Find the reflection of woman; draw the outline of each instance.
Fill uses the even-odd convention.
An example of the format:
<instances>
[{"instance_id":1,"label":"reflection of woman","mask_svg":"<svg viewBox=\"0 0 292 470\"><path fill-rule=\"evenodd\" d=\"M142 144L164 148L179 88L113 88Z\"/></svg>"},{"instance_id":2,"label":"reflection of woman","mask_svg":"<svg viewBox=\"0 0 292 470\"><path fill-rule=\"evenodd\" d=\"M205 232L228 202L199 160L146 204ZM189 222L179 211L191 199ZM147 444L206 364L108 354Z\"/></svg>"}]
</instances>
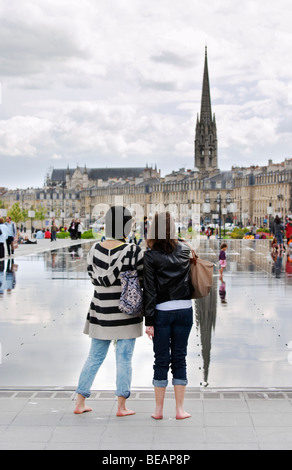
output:
<instances>
[{"instance_id":1,"label":"reflection of woman","mask_svg":"<svg viewBox=\"0 0 292 470\"><path fill-rule=\"evenodd\" d=\"M193 317L191 298L192 289L190 278L190 250L189 246L177 240L175 236L175 226L170 214L166 213L156 214L148 235L147 245L150 249L144 253L144 297L145 301L144 308L146 328L146 332L150 338L153 338L153 345L155 358L153 383L155 390L156 410L152 417L156 419L162 419L165 393L168 382L167 377L170 364L172 370L176 404L176 419L184 419L191 416L183 409L185 390L187 384L186 359L188 338L192 327Z\"/></svg>"},{"instance_id":2,"label":"reflection of woman","mask_svg":"<svg viewBox=\"0 0 292 470\"><path fill-rule=\"evenodd\" d=\"M85 399L90 396L90 389L97 373L105 358L112 340L116 340L116 363L117 367L116 380L116 394L118 398L118 407L117 416L126 416L135 413L126 408L126 400L130 395L132 371L132 357L136 338L143 335L143 317L126 315L119 310L119 304L121 289L120 273L137 267L138 272L142 273L142 250L138 247L124 242L125 237L129 235L131 224L131 213L121 206L111 207L106 215L106 234L107 240L101 243L96 243L91 249L88 256L88 272L95 287L93 298L90 305L84 332L92 338L90 353L80 375L77 391L78 396L74 413L79 414L91 410L85 403Z\"/></svg>"}]
</instances>

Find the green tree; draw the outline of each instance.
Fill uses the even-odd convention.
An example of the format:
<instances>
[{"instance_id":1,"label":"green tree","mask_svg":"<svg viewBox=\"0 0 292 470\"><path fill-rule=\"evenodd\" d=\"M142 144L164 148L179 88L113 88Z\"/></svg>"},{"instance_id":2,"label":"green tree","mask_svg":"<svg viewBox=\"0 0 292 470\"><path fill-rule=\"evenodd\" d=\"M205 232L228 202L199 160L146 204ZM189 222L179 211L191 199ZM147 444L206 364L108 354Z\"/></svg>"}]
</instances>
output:
<instances>
[{"instance_id":1,"label":"green tree","mask_svg":"<svg viewBox=\"0 0 292 470\"><path fill-rule=\"evenodd\" d=\"M11 218L16 224L24 220L24 215L19 205L19 203L15 203L8 211L8 214Z\"/></svg>"},{"instance_id":2,"label":"green tree","mask_svg":"<svg viewBox=\"0 0 292 470\"><path fill-rule=\"evenodd\" d=\"M35 212L35 219L38 220L42 221L46 219L47 213L47 212L44 207L40 206L39 206Z\"/></svg>"}]
</instances>

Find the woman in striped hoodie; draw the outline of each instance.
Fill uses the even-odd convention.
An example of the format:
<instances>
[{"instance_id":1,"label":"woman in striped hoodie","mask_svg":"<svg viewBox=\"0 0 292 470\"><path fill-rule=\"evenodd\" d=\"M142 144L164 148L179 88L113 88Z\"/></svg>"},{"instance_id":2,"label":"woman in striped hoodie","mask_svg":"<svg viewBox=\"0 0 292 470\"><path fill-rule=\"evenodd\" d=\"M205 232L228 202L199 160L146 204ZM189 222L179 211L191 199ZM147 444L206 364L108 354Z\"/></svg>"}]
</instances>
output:
<instances>
[{"instance_id":1,"label":"woman in striped hoodie","mask_svg":"<svg viewBox=\"0 0 292 470\"><path fill-rule=\"evenodd\" d=\"M143 335L143 317L126 315L119 310L119 302L122 288L120 274L136 268L142 281L143 253L139 246L125 243L125 239L129 234L131 227L131 213L122 206L114 206L107 212L105 220L106 232L106 241L94 244L88 255L88 272L94 287L94 294L89 308L84 331L91 339L91 347L89 355L82 370L76 392L78 394L74 413L79 414L93 410L85 404L85 399L90 396L90 389L97 373L107 354L111 341L116 340L116 394L118 398L118 405L117 416L127 416L135 412L126 408L126 400L130 395L132 372L132 359L136 338Z\"/></svg>"}]
</instances>

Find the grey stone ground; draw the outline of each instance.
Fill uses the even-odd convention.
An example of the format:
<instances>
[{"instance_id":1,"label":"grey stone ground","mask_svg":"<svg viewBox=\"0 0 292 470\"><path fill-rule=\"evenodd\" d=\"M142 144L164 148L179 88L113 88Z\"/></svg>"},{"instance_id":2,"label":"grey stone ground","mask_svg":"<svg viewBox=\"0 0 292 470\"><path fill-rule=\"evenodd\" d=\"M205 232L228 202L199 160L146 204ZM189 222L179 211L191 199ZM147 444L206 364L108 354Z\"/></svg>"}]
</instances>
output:
<instances>
[{"instance_id":1,"label":"grey stone ground","mask_svg":"<svg viewBox=\"0 0 292 470\"><path fill-rule=\"evenodd\" d=\"M174 417L174 401L172 393L168 393L165 406L165 415L163 421L154 421L150 416L154 407L154 397L152 391L134 391L128 405L136 411L136 415L123 418L116 418L116 401L113 392L95 392L89 400L94 412L74 416L74 393L70 391L29 391L13 390L0 392L0 450L106 450L119 451L144 450L148 451L167 450L185 452L192 450L292 450L292 391L211 391L187 390L186 409L193 415L189 420L177 421Z\"/></svg>"}]
</instances>

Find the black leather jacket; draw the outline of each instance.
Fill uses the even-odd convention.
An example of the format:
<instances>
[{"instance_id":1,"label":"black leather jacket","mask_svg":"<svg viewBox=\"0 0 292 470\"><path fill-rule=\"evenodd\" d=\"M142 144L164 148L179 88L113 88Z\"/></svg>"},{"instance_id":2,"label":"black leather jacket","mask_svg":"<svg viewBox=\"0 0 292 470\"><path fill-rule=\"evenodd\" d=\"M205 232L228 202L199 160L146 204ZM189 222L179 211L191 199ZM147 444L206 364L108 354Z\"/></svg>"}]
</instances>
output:
<instances>
[{"instance_id":1,"label":"black leather jacket","mask_svg":"<svg viewBox=\"0 0 292 470\"><path fill-rule=\"evenodd\" d=\"M191 299L192 290L192 286L190 278L190 247L184 243L179 242L176 248L172 253L168 254L161 251L149 250L145 251L144 256L143 280L144 292L144 313L146 326L154 325L155 307L157 304L171 300L178 300Z\"/></svg>"}]
</instances>

